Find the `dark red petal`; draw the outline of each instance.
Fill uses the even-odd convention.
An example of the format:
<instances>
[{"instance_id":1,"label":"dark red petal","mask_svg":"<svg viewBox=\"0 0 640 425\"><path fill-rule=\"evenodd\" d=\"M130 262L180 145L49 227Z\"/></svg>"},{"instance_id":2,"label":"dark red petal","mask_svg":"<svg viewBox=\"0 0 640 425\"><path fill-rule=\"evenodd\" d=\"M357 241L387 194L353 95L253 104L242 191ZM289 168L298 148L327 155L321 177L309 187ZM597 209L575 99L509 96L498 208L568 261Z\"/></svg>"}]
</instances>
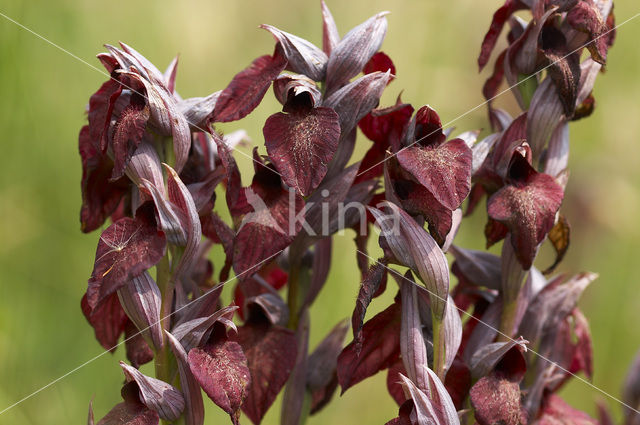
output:
<instances>
[{"instance_id":1,"label":"dark red petal","mask_svg":"<svg viewBox=\"0 0 640 425\"><path fill-rule=\"evenodd\" d=\"M327 92L333 92L361 72L364 66L379 49L385 36L387 28L386 11L375 15L363 23L350 30L335 47L332 51L327 64L326 77Z\"/></svg>"},{"instance_id":2,"label":"dark red petal","mask_svg":"<svg viewBox=\"0 0 640 425\"><path fill-rule=\"evenodd\" d=\"M548 71L549 76L553 81L556 87L558 95L563 105L566 117L571 117L575 108L579 85L581 71L580 64L580 53L570 51L564 34L558 29L553 26L547 26L542 30L540 38L542 50L550 64Z\"/></svg>"},{"instance_id":3,"label":"dark red petal","mask_svg":"<svg viewBox=\"0 0 640 425\"><path fill-rule=\"evenodd\" d=\"M99 421L97 425L155 425L159 424L159 418L158 414L141 403L128 402L124 402L116 405Z\"/></svg>"},{"instance_id":4,"label":"dark red petal","mask_svg":"<svg viewBox=\"0 0 640 425\"><path fill-rule=\"evenodd\" d=\"M450 210L455 210L460 206L469 193L471 185L471 175L472 155L470 149L462 139L455 139L436 147L410 147L402 150L397 154L398 161L403 168L413 175L413 177L431 193L437 201Z\"/></svg>"},{"instance_id":5,"label":"dark red petal","mask_svg":"<svg viewBox=\"0 0 640 425\"><path fill-rule=\"evenodd\" d=\"M86 293L81 300L81 306L84 316L94 329L96 340L107 350L114 350L120 336L124 331L128 318L125 313L120 304L117 294L113 293L112 295L106 298L92 309L89 305Z\"/></svg>"},{"instance_id":6,"label":"dark red petal","mask_svg":"<svg viewBox=\"0 0 640 425\"><path fill-rule=\"evenodd\" d=\"M609 28L603 19L602 15L596 4L589 1L579 1L567 14L566 20L569 25L579 31L589 34L589 44L586 46L591 54L592 59L604 65L606 62L608 46L608 39L605 35Z\"/></svg>"},{"instance_id":7,"label":"dark red petal","mask_svg":"<svg viewBox=\"0 0 640 425\"><path fill-rule=\"evenodd\" d=\"M253 61L249 67L235 75L231 82L222 92L218 98L211 119L214 122L226 122L238 120L246 116L256 108L263 98L272 82L280 73L285 68L287 61L284 56L276 50L273 56L266 55L260 57Z\"/></svg>"},{"instance_id":8,"label":"dark red petal","mask_svg":"<svg viewBox=\"0 0 640 425\"><path fill-rule=\"evenodd\" d=\"M142 334L131 321L128 321L125 327L125 341L126 355L131 364L136 368L153 360L154 355L153 352L145 340Z\"/></svg>"},{"instance_id":9,"label":"dark red petal","mask_svg":"<svg viewBox=\"0 0 640 425\"><path fill-rule=\"evenodd\" d=\"M415 127L411 129L414 133L408 132L409 139L405 140L406 145L408 146L416 142L423 146L433 145L434 147L439 145L446 140L446 136L443 131L440 118L434 109L427 105L422 107L416 112L415 119Z\"/></svg>"},{"instance_id":10,"label":"dark red petal","mask_svg":"<svg viewBox=\"0 0 640 425\"><path fill-rule=\"evenodd\" d=\"M521 397L519 385L518 381L512 381L499 375L491 374L480 379L471 389L469 394L472 405L474 409L475 417L479 425L491 425L499 423L507 425L518 425L526 423L526 415L521 405Z\"/></svg>"},{"instance_id":11,"label":"dark red petal","mask_svg":"<svg viewBox=\"0 0 640 425\"><path fill-rule=\"evenodd\" d=\"M239 328L237 336L237 340L242 347L246 356L251 376L251 381L246 399L242 406L242 410L255 425L259 424L267 411L286 382L295 364L297 352L297 342L294 332L278 326L272 326L263 320L259 322L250 322Z\"/></svg>"},{"instance_id":12,"label":"dark red petal","mask_svg":"<svg viewBox=\"0 0 640 425\"><path fill-rule=\"evenodd\" d=\"M252 186L245 191L247 199L253 211L245 215L234 241L234 249L233 266L236 274L246 278L263 266L264 261L274 256L290 244L302 225L300 221L290 223L290 218L296 216L304 207L304 200L299 194L276 187L260 184L265 179L254 179ZM290 212L291 207L296 209Z\"/></svg>"},{"instance_id":13,"label":"dark red petal","mask_svg":"<svg viewBox=\"0 0 640 425\"><path fill-rule=\"evenodd\" d=\"M114 168L110 179L114 180L120 177L124 174L125 168L142 139L150 115L148 106L143 102L136 102L133 97L130 105L122 111L115 125L112 143L112 147L114 156Z\"/></svg>"},{"instance_id":14,"label":"dark red petal","mask_svg":"<svg viewBox=\"0 0 640 425\"><path fill-rule=\"evenodd\" d=\"M340 136L340 129L338 115L330 108L321 107L298 113L277 113L268 118L263 129L267 151L277 170L281 173L286 184L305 196L310 194L320 183L326 174L328 165L337 150Z\"/></svg>"},{"instance_id":15,"label":"dark red petal","mask_svg":"<svg viewBox=\"0 0 640 425\"><path fill-rule=\"evenodd\" d=\"M506 0L503 6L500 7L494 14L490 27L483 40L481 47L481 51L478 60L479 69L482 70L489 60L491 54L504 25L506 22L514 12L523 8L523 5L517 0Z\"/></svg>"},{"instance_id":16,"label":"dark red petal","mask_svg":"<svg viewBox=\"0 0 640 425\"><path fill-rule=\"evenodd\" d=\"M402 104L398 98L398 103L392 107L379 110L374 110L361 119L358 125L366 137L374 143L383 153L390 146L395 150L399 149L400 139L405 128L411 119L413 112L413 107L408 104Z\"/></svg>"},{"instance_id":17,"label":"dark red petal","mask_svg":"<svg viewBox=\"0 0 640 425\"><path fill-rule=\"evenodd\" d=\"M166 239L163 233L158 231L150 208L146 208L147 205L139 208L135 219L128 217L122 218L110 226L102 233L96 252L95 262L87 293L88 304L94 309L97 304L131 279L158 263L164 255L166 246Z\"/></svg>"},{"instance_id":18,"label":"dark red petal","mask_svg":"<svg viewBox=\"0 0 640 425\"><path fill-rule=\"evenodd\" d=\"M348 346L344 348L338 359L337 374L343 393L352 386L386 368L395 362L399 354L399 338L401 323L401 309L399 303L395 303L365 323L362 329L362 350L357 350L356 341L351 342Z\"/></svg>"},{"instance_id":19,"label":"dark red petal","mask_svg":"<svg viewBox=\"0 0 640 425\"><path fill-rule=\"evenodd\" d=\"M388 368L386 383L388 392L397 404L400 406L407 400L401 382L400 374L406 375L406 371L403 364L402 360L398 359L395 363Z\"/></svg>"},{"instance_id":20,"label":"dark red petal","mask_svg":"<svg viewBox=\"0 0 640 425\"><path fill-rule=\"evenodd\" d=\"M91 139L89 126L84 126L79 135L79 150L82 161L82 180L81 184L82 194L82 204L80 216L82 231L88 233L100 227L120 203L125 194L129 189L130 183L126 177L111 183L110 178L113 168L113 163L107 155L100 152Z\"/></svg>"},{"instance_id":21,"label":"dark red petal","mask_svg":"<svg viewBox=\"0 0 640 425\"><path fill-rule=\"evenodd\" d=\"M351 321L356 351L357 353L361 349L363 341L362 330L366 313L368 306L381 285L387 279L387 271L385 261L380 261L371 266L364 277L360 287Z\"/></svg>"},{"instance_id":22,"label":"dark red petal","mask_svg":"<svg viewBox=\"0 0 640 425\"><path fill-rule=\"evenodd\" d=\"M247 360L241 346L236 341L220 340L216 342L208 344L201 348L192 348L188 354L188 360L191 372L202 388L213 402L230 415L234 415L245 400L251 380L250 372L247 364Z\"/></svg>"},{"instance_id":23,"label":"dark red petal","mask_svg":"<svg viewBox=\"0 0 640 425\"><path fill-rule=\"evenodd\" d=\"M201 223L203 235L210 239L212 242L221 244L225 254L225 261L224 265L221 269L219 276L219 281L226 281L228 278L228 273L233 262L233 246L235 234L233 230L214 212L213 212L201 218Z\"/></svg>"},{"instance_id":24,"label":"dark red petal","mask_svg":"<svg viewBox=\"0 0 640 425\"><path fill-rule=\"evenodd\" d=\"M396 75L396 69L390 57L383 52L379 51L373 55L369 61L365 64L363 69L363 73L366 74L372 73L377 71L384 72L390 70L391 76L387 84L388 84L394 80Z\"/></svg>"},{"instance_id":25,"label":"dark red petal","mask_svg":"<svg viewBox=\"0 0 640 425\"><path fill-rule=\"evenodd\" d=\"M122 86L118 80L111 78L101 86L97 92L92 95L89 101L89 110L88 114L89 128L89 135L91 142L95 148L104 152L106 148L107 137L106 133L110 123L114 105L116 100L122 92Z\"/></svg>"},{"instance_id":26,"label":"dark red petal","mask_svg":"<svg viewBox=\"0 0 640 425\"><path fill-rule=\"evenodd\" d=\"M497 94L500 86L504 78L504 61L506 54L507 50L505 48L500 54L496 60L494 67L493 73L485 82L483 86L482 93L486 100L491 101Z\"/></svg>"},{"instance_id":27,"label":"dark red petal","mask_svg":"<svg viewBox=\"0 0 640 425\"><path fill-rule=\"evenodd\" d=\"M533 171L526 181L507 185L494 194L488 201L488 213L491 218L505 225L512 233L512 243L518 259L525 270L530 268L536 253L538 244L542 242L554 224L556 214L562 202L564 194L563 190L551 176Z\"/></svg>"}]
</instances>

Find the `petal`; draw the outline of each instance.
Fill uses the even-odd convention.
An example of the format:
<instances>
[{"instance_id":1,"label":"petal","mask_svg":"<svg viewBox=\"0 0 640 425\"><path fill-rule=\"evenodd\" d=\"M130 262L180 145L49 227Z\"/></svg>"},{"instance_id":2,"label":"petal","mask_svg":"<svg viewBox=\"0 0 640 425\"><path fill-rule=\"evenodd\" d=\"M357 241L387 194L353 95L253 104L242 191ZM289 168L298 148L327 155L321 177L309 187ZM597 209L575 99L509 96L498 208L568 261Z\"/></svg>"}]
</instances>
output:
<instances>
[{"instance_id":1,"label":"petal","mask_svg":"<svg viewBox=\"0 0 640 425\"><path fill-rule=\"evenodd\" d=\"M380 97L390 78L390 73L387 71L386 73L376 72L364 76L346 85L325 98L323 106L329 107L335 110L338 114L340 118L340 127L343 135L349 134L359 121L375 107L378 105Z\"/></svg>"},{"instance_id":2,"label":"petal","mask_svg":"<svg viewBox=\"0 0 640 425\"><path fill-rule=\"evenodd\" d=\"M246 399L242 406L242 410L254 424L259 424L280 391L287 381L294 367L297 353L297 341L293 331L277 326L262 322L250 322L239 328L236 341L241 345L246 356L251 376L251 381Z\"/></svg>"},{"instance_id":3,"label":"petal","mask_svg":"<svg viewBox=\"0 0 640 425\"><path fill-rule=\"evenodd\" d=\"M107 132L110 123L115 102L122 92L122 84L116 79L110 78L90 97L88 109L89 132L88 135L93 146L103 152L107 149Z\"/></svg>"},{"instance_id":4,"label":"petal","mask_svg":"<svg viewBox=\"0 0 640 425\"><path fill-rule=\"evenodd\" d=\"M455 258L455 262L452 269L456 275L461 274L468 281L475 285L498 290L501 284L501 261L499 256L483 251L466 249L456 246L452 246L450 252Z\"/></svg>"},{"instance_id":5,"label":"petal","mask_svg":"<svg viewBox=\"0 0 640 425\"><path fill-rule=\"evenodd\" d=\"M311 281L308 288L304 304L306 306L310 306L314 301L326 282L329 274L331 264L332 242L332 238L323 238L315 244L313 255L312 272Z\"/></svg>"},{"instance_id":6,"label":"petal","mask_svg":"<svg viewBox=\"0 0 640 425\"><path fill-rule=\"evenodd\" d=\"M356 346L356 341L352 342L343 349L338 358L337 372L340 385L343 393L352 386L386 368L395 362L399 354L399 348L401 321L401 307L399 303L395 303L366 322L362 329L362 346L359 351Z\"/></svg>"},{"instance_id":7,"label":"petal","mask_svg":"<svg viewBox=\"0 0 640 425\"><path fill-rule=\"evenodd\" d=\"M129 320L125 326L125 341L126 356L132 366L138 369L140 366L149 362L154 359L154 353L136 326Z\"/></svg>"},{"instance_id":8,"label":"petal","mask_svg":"<svg viewBox=\"0 0 640 425\"><path fill-rule=\"evenodd\" d=\"M402 302L402 316L401 321L400 344L401 356L407 375L416 385L420 389L424 391L428 391L429 384L426 370L428 367L428 357L420 319L417 290L410 271L408 271L403 279L399 279Z\"/></svg>"},{"instance_id":9,"label":"petal","mask_svg":"<svg viewBox=\"0 0 640 425\"><path fill-rule=\"evenodd\" d=\"M292 34L280 30L272 26L263 24L260 27L270 32L281 46L287 62L287 69L297 73L306 75L316 81L323 81L324 77L328 58L324 52L308 41Z\"/></svg>"},{"instance_id":10,"label":"petal","mask_svg":"<svg viewBox=\"0 0 640 425\"><path fill-rule=\"evenodd\" d=\"M266 55L255 59L249 67L234 76L234 77L227 87L220 93L210 120L214 122L226 122L239 120L247 115L255 109L263 98L272 82L286 66L287 62L286 58L276 50L273 56Z\"/></svg>"},{"instance_id":11,"label":"petal","mask_svg":"<svg viewBox=\"0 0 640 425\"><path fill-rule=\"evenodd\" d=\"M162 328L160 324L161 319L160 315L162 301L162 297L159 289L156 283L147 271L133 278L118 290L118 297L123 308L131 320L142 333L149 342L158 350L162 348L163 342Z\"/></svg>"},{"instance_id":12,"label":"petal","mask_svg":"<svg viewBox=\"0 0 640 425\"><path fill-rule=\"evenodd\" d=\"M117 296L115 293L106 298L93 308L89 306L86 293L81 300L81 307L84 315L87 320L94 329L95 336L101 346L107 350L114 350L120 336L124 331L128 319L120 304Z\"/></svg>"},{"instance_id":13,"label":"petal","mask_svg":"<svg viewBox=\"0 0 640 425\"><path fill-rule=\"evenodd\" d=\"M328 165L337 150L340 131L338 116L331 108L319 107L303 113L277 113L268 118L263 129L267 151L277 170L281 173L286 184L295 189L302 195L309 195L320 183L326 174Z\"/></svg>"},{"instance_id":14,"label":"petal","mask_svg":"<svg viewBox=\"0 0 640 425\"><path fill-rule=\"evenodd\" d=\"M119 362L128 382L134 381L138 384L140 398L143 404L158 413L161 418L170 421L174 421L178 419L184 409L185 405L184 399L181 393L171 385L163 381L153 378L144 375L136 369L123 362Z\"/></svg>"},{"instance_id":15,"label":"petal","mask_svg":"<svg viewBox=\"0 0 640 425\"><path fill-rule=\"evenodd\" d=\"M507 226L512 233L511 242L516 252L516 256L526 271L531 267L538 246L544 239L553 226L556 214L561 205L564 194L562 189L551 176L533 171L524 183L519 183L505 186L493 195L489 200L487 206L489 216Z\"/></svg>"},{"instance_id":16,"label":"petal","mask_svg":"<svg viewBox=\"0 0 640 425\"><path fill-rule=\"evenodd\" d=\"M599 9L594 3L586 1L580 1L567 13L566 22L574 29L588 34L590 43L586 46L590 53L593 60L603 65L606 63L608 45L608 41L605 35L608 30L607 26Z\"/></svg>"},{"instance_id":17,"label":"petal","mask_svg":"<svg viewBox=\"0 0 640 425\"><path fill-rule=\"evenodd\" d=\"M506 0L503 6L502 6L494 13L490 27L483 40L480 54L478 60L479 69L482 70L489 60L490 56L505 23L514 12L522 8L522 4L516 0Z\"/></svg>"},{"instance_id":18,"label":"petal","mask_svg":"<svg viewBox=\"0 0 640 425\"><path fill-rule=\"evenodd\" d=\"M388 215L379 210L370 209L382 231L381 236L389 246L396 258L404 264L416 271L425 286L430 291L431 304L435 317L440 319L444 317L449 288L449 277L448 266L445 255L430 235L422 228L405 212L395 205L385 201L384 205L389 213ZM398 221L390 224L391 220Z\"/></svg>"},{"instance_id":19,"label":"petal","mask_svg":"<svg viewBox=\"0 0 640 425\"><path fill-rule=\"evenodd\" d=\"M177 108L186 118L192 131L199 131L206 128L215 108L222 91L216 91L208 96L202 97L187 98L177 103Z\"/></svg>"},{"instance_id":20,"label":"petal","mask_svg":"<svg viewBox=\"0 0 640 425\"><path fill-rule=\"evenodd\" d=\"M381 72L385 72L389 71L391 73L391 77L387 84L391 83L396 77L396 69L391 59L384 52L380 51L372 56L370 60L366 63L363 69L363 74L369 74L377 71Z\"/></svg>"},{"instance_id":21,"label":"petal","mask_svg":"<svg viewBox=\"0 0 640 425\"><path fill-rule=\"evenodd\" d=\"M274 82L273 87L275 95L279 102L284 106L285 112L293 112L299 106L310 108L320 105L322 95L315 82L304 75L281 74Z\"/></svg>"},{"instance_id":22,"label":"petal","mask_svg":"<svg viewBox=\"0 0 640 425\"><path fill-rule=\"evenodd\" d=\"M125 177L115 182L110 181L113 168L113 163L107 155L102 153L91 140L89 126L84 126L81 130L79 136L79 150L82 161L82 179L81 183L82 195L82 205L80 215L80 219L83 232L87 233L99 228L117 207L123 197L129 190L129 183Z\"/></svg>"},{"instance_id":23,"label":"petal","mask_svg":"<svg viewBox=\"0 0 640 425\"><path fill-rule=\"evenodd\" d=\"M474 378L479 378L487 375L497 367L499 362L508 356L512 356L516 360L517 366L513 367L509 370L509 378L518 381L523 377L526 370L526 363L523 355L527 350L526 346L527 342L520 337L516 340L512 340L507 342L498 342L486 345L474 353L470 362L471 373Z\"/></svg>"},{"instance_id":24,"label":"petal","mask_svg":"<svg viewBox=\"0 0 640 425\"><path fill-rule=\"evenodd\" d=\"M237 342L222 339L216 342L207 344L200 348L192 348L188 354L188 361L191 372L202 388L212 401L228 414L234 416L248 395L248 389L252 378L243 349Z\"/></svg>"},{"instance_id":25,"label":"petal","mask_svg":"<svg viewBox=\"0 0 640 425\"><path fill-rule=\"evenodd\" d=\"M537 423L541 425L550 425L556 423L568 423L584 425L597 425L598 421L590 417L586 413L577 410L568 405L565 401L555 394L551 394L547 399Z\"/></svg>"},{"instance_id":26,"label":"petal","mask_svg":"<svg viewBox=\"0 0 640 425\"><path fill-rule=\"evenodd\" d=\"M158 263L164 255L166 246L166 238L162 232L158 232L152 216L149 218L149 208L144 207L139 209L135 219L128 217L121 218L105 230L102 234L97 248L94 268L87 293L89 305L95 307L97 303L108 296L134 277Z\"/></svg>"},{"instance_id":27,"label":"petal","mask_svg":"<svg viewBox=\"0 0 640 425\"><path fill-rule=\"evenodd\" d=\"M472 156L471 149L460 139L454 139L435 148L415 147L406 148L400 151L397 156L399 164L406 170L435 197L437 201L450 210L457 209L470 192Z\"/></svg>"},{"instance_id":28,"label":"petal","mask_svg":"<svg viewBox=\"0 0 640 425\"><path fill-rule=\"evenodd\" d=\"M195 318L181 323L174 327L171 332L174 338L179 341L186 351L188 351L195 347L203 345L209 338L215 324L226 317L230 317L238 307L234 306L230 306L218 310L209 316Z\"/></svg>"},{"instance_id":29,"label":"petal","mask_svg":"<svg viewBox=\"0 0 640 425\"><path fill-rule=\"evenodd\" d=\"M429 380L429 386L426 391L422 391L408 378L401 374L402 383L405 390L405 394L413 400L418 422L420 424L445 424L458 425L460 424L457 412L453 403L445 387L433 371L425 367Z\"/></svg>"},{"instance_id":30,"label":"petal","mask_svg":"<svg viewBox=\"0 0 640 425\"><path fill-rule=\"evenodd\" d=\"M204 408L200 385L195 378L190 368L187 352L185 350L175 337L165 330L164 331L172 351L177 361L181 387L183 393L185 398L185 408L184 417L186 425L204 425Z\"/></svg>"},{"instance_id":31,"label":"petal","mask_svg":"<svg viewBox=\"0 0 640 425\"><path fill-rule=\"evenodd\" d=\"M327 64L326 75L327 93L333 92L361 72L364 66L379 49L384 39L387 28L387 23L386 16L389 12L382 12L373 16L363 23L355 27L347 33L332 51Z\"/></svg>"},{"instance_id":32,"label":"petal","mask_svg":"<svg viewBox=\"0 0 640 425\"><path fill-rule=\"evenodd\" d=\"M351 323L355 343L356 353L362 348L363 339L362 330L367 308L376 293L387 277L386 263L382 260L372 265L365 275L361 284L352 316Z\"/></svg>"},{"instance_id":33,"label":"petal","mask_svg":"<svg viewBox=\"0 0 640 425\"><path fill-rule=\"evenodd\" d=\"M323 50L327 56L330 55L331 52L340 41L340 37L337 29L336 24L332 15L324 0L321 0L322 13L323 23Z\"/></svg>"}]
</instances>

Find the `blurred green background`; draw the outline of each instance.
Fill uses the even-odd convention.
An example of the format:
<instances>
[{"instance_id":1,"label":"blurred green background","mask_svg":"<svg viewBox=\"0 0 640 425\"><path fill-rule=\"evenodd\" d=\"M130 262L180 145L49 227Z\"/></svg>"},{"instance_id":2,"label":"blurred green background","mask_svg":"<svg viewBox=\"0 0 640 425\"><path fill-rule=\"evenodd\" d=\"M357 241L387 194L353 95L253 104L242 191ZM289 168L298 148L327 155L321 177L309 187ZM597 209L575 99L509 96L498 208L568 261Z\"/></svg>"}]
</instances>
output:
<instances>
[{"instance_id":1,"label":"blurred green background","mask_svg":"<svg viewBox=\"0 0 640 425\"><path fill-rule=\"evenodd\" d=\"M81 234L79 224L81 166L77 148L77 133L85 121L84 109L89 97L106 77L0 16L0 288L0 411L8 406L102 352L80 311L80 300L90 273L98 234ZM594 116L571 125L571 177L563 210L573 225L572 246L560 270L572 272L588 270L600 273L600 277L587 291L580 304L591 322L595 355L594 384L617 397L628 366L640 344L638 280L640 243L639 207L640 159L636 145L640 128L640 54L636 45L640 32L640 18L621 27L607 70L598 80L594 94L598 103ZM268 23L321 44L320 1L223 1L215 0L99 2L84 1L2 0L0 11L93 65L100 66L95 57L105 43L128 42L163 70L175 54L181 54L176 88L184 97L203 96L224 87L233 76L259 55L273 52L273 39L257 25ZM383 103L390 104L403 89L403 100L418 106L429 102L447 122L482 102L480 90L486 74L477 74L476 59L480 41L500 1L327 1L342 34L378 11L390 10L388 34L383 48L396 63L398 79L388 88ZM92 398L97 419L102 417L118 400L123 376L117 363L125 351L120 348L114 355L106 354L0 416L0 424L58 424L85 423L87 407ZM338 320L351 315L359 283L351 232L338 238L330 280L312 310L312 348ZM384 373L338 397L309 424L380 424L396 415L397 409L384 388ZM257 145L262 145L261 128L267 116L279 109L270 92L265 102L243 122L222 129L247 128ZM563 392L570 404L594 414L594 400L605 397L582 382L573 381ZM463 246L482 249L483 210L463 224L457 243ZM484 107L454 123L460 131L487 127ZM618 23L639 12L637 2L622 0L615 5ZM210 402L206 424L226 423L226 417ZM393 292L389 290L383 299L374 302L370 314L385 307ZM276 404L267 415L264 424L278 424L279 412ZM244 170L252 168L246 157L235 154ZM361 141L356 155L362 155L369 142ZM618 417L621 407L607 399ZM221 255L218 250L213 262L220 266Z\"/></svg>"}]
</instances>

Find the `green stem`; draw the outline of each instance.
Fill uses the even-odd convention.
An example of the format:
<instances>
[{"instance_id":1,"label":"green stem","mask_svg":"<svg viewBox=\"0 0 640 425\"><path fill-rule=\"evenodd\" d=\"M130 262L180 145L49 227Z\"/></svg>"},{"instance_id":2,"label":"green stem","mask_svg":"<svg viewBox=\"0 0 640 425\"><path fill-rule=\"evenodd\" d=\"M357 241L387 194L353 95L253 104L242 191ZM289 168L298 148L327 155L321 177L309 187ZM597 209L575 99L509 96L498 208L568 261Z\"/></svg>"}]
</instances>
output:
<instances>
[{"instance_id":1,"label":"green stem","mask_svg":"<svg viewBox=\"0 0 640 425\"><path fill-rule=\"evenodd\" d=\"M161 292L162 300L160 315L161 320L160 325L163 330L169 329L171 309L173 301L173 284L171 281L171 269L168 252L156 267L156 281ZM154 362L156 378L170 383L172 371L171 370L171 355L168 344L163 331L163 347L156 351L154 358ZM161 424L168 425L171 423L163 420L162 419Z\"/></svg>"},{"instance_id":2,"label":"green stem","mask_svg":"<svg viewBox=\"0 0 640 425\"><path fill-rule=\"evenodd\" d=\"M503 342L510 341L512 334L514 330L517 310L518 304L518 296L514 300L504 300L503 308L501 313L501 317L499 331L500 329L497 340L499 342Z\"/></svg>"},{"instance_id":3,"label":"green stem","mask_svg":"<svg viewBox=\"0 0 640 425\"><path fill-rule=\"evenodd\" d=\"M446 350L443 332L444 332L444 327L442 321L434 315L432 309L433 338L433 370L443 383L445 378L446 356Z\"/></svg>"}]
</instances>

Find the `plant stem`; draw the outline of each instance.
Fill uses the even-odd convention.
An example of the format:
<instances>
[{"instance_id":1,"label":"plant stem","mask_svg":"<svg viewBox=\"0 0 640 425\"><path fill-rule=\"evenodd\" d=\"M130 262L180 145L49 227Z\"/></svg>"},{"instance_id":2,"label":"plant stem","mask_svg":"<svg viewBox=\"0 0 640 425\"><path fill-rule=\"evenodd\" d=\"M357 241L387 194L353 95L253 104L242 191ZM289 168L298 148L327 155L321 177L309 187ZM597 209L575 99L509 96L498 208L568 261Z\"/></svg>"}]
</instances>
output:
<instances>
[{"instance_id":1,"label":"plant stem","mask_svg":"<svg viewBox=\"0 0 640 425\"><path fill-rule=\"evenodd\" d=\"M157 273L156 280L162 296L162 301L160 315L161 320L160 323L162 330L169 329L171 309L173 301L173 284L171 281L171 270L169 258L169 253L167 253L158 264L156 268ZM161 348L155 352L154 362L156 378L168 382L171 378L171 361L168 343L163 333L163 344ZM169 422L162 420L161 424L169 424Z\"/></svg>"},{"instance_id":2,"label":"plant stem","mask_svg":"<svg viewBox=\"0 0 640 425\"><path fill-rule=\"evenodd\" d=\"M510 301L506 300L503 306L500 323L498 336L497 341L500 342L505 342L510 340L514 330L517 310L518 304L518 298Z\"/></svg>"},{"instance_id":3,"label":"plant stem","mask_svg":"<svg viewBox=\"0 0 640 425\"><path fill-rule=\"evenodd\" d=\"M442 321L434 315L432 309L433 338L433 370L443 383L445 378L446 356L446 350L443 332L444 332L444 327Z\"/></svg>"}]
</instances>

